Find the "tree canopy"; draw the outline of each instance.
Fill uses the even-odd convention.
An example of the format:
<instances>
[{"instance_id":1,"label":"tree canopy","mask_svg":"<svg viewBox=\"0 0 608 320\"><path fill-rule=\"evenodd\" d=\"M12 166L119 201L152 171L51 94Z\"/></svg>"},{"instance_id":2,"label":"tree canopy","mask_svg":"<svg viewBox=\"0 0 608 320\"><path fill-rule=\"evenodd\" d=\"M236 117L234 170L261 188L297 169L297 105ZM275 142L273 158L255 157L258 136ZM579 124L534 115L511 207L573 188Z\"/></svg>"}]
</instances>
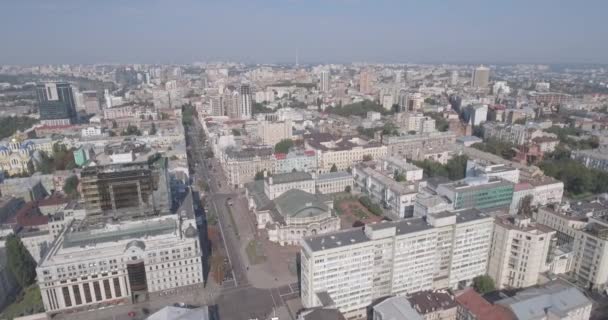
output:
<instances>
[{"instance_id":1,"label":"tree canopy","mask_svg":"<svg viewBox=\"0 0 608 320\"><path fill-rule=\"evenodd\" d=\"M10 137L18 131L23 131L30 128L39 121L35 119L25 116L10 116L6 117L0 118L0 139L5 139L3 138Z\"/></svg>"},{"instance_id":2,"label":"tree canopy","mask_svg":"<svg viewBox=\"0 0 608 320\"><path fill-rule=\"evenodd\" d=\"M430 160L417 161L413 161L414 164L419 167L422 168L427 177L435 177L440 176L448 178L452 180L459 180L465 178L466 165L468 158L466 155L460 155L452 158L444 165L438 162Z\"/></svg>"},{"instance_id":3,"label":"tree canopy","mask_svg":"<svg viewBox=\"0 0 608 320\"><path fill-rule=\"evenodd\" d=\"M338 170L336 164L333 164L330 170L330 172L337 172Z\"/></svg>"},{"instance_id":4,"label":"tree canopy","mask_svg":"<svg viewBox=\"0 0 608 320\"><path fill-rule=\"evenodd\" d=\"M76 175L72 175L65 180L63 188L64 193L69 196L73 198L74 198L78 196L78 192L77 188L79 183L78 177Z\"/></svg>"},{"instance_id":5,"label":"tree canopy","mask_svg":"<svg viewBox=\"0 0 608 320\"><path fill-rule=\"evenodd\" d=\"M487 141L473 144L472 147L482 151L494 154L503 157L504 159L511 160L517 154L516 147L514 144L503 141L496 139L488 139Z\"/></svg>"},{"instance_id":6,"label":"tree canopy","mask_svg":"<svg viewBox=\"0 0 608 320\"><path fill-rule=\"evenodd\" d=\"M275 145L275 153L288 153L290 149L291 148L295 145L294 144L293 140L289 139L283 139Z\"/></svg>"},{"instance_id":7,"label":"tree canopy","mask_svg":"<svg viewBox=\"0 0 608 320\"><path fill-rule=\"evenodd\" d=\"M435 120L435 126L437 131L443 132L447 131L449 128L449 122L440 114L442 113L434 112L428 112L423 114Z\"/></svg>"},{"instance_id":8,"label":"tree canopy","mask_svg":"<svg viewBox=\"0 0 608 320\"><path fill-rule=\"evenodd\" d=\"M141 136L142 133L141 132L137 126L129 124L126 129L123 130L121 134L123 136L130 136L132 135Z\"/></svg>"},{"instance_id":9,"label":"tree canopy","mask_svg":"<svg viewBox=\"0 0 608 320\"><path fill-rule=\"evenodd\" d=\"M486 275L481 275L474 278L473 279L473 287L478 293L483 295L483 294L495 291L496 289L494 281L490 276Z\"/></svg>"},{"instance_id":10,"label":"tree canopy","mask_svg":"<svg viewBox=\"0 0 608 320\"><path fill-rule=\"evenodd\" d=\"M372 111L378 112L384 114L388 114L392 113L392 110L387 110L383 108L383 106L375 102L368 100L363 101L354 103L342 106L332 107L330 106L325 109L325 112L338 115L347 117L353 115L362 117L366 117L367 112Z\"/></svg>"},{"instance_id":11,"label":"tree canopy","mask_svg":"<svg viewBox=\"0 0 608 320\"><path fill-rule=\"evenodd\" d=\"M19 238L13 234L11 234L6 238L7 262L8 268L11 272L20 286L22 288L26 288L34 282L36 277L36 262L27 250Z\"/></svg>"}]
</instances>

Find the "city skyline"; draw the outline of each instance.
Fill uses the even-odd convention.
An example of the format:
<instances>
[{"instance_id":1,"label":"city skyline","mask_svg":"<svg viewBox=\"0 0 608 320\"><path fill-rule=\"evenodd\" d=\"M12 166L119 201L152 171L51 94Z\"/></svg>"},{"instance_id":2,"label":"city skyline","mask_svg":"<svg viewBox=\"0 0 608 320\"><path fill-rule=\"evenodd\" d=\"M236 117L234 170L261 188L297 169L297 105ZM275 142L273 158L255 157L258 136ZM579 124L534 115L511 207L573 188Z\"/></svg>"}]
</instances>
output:
<instances>
[{"instance_id":1,"label":"city skyline","mask_svg":"<svg viewBox=\"0 0 608 320\"><path fill-rule=\"evenodd\" d=\"M25 1L7 4L0 17L5 25L0 32L0 37L6 45L0 60L2 64L125 63L186 63L215 60L235 60L250 63L294 63L298 54L300 63L341 63L354 61L398 63L608 63L608 45L597 40L606 38L608 30L602 25L601 13L608 9L608 5L600 1L587 1L584 6L576 3L555 3L551 1L492 3L469 1L454 3L347 0L315 1L285 1L271 0L248 2L240 0L195 2L190 0L174 1L136 1L125 4L114 1L97 2L64 0L51 4L38 1ZM15 28L10 26L18 26L19 37L15 37Z\"/></svg>"}]
</instances>

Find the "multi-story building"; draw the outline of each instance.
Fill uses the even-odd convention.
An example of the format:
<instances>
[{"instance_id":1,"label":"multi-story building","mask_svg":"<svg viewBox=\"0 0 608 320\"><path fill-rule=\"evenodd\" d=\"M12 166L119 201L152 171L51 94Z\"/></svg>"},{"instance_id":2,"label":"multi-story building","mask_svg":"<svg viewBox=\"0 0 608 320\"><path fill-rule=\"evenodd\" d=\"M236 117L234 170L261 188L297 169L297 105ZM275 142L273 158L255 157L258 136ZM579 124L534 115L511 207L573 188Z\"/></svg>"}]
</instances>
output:
<instances>
[{"instance_id":1,"label":"multi-story building","mask_svg":"<svg viewBox=\"0 0 608 320\"><path fill-rule=\"evenodd\" d=\"M548 176L540 177L528 180L528 183L532 185L533 189L533 195L532 206L542 206L552 204L559 204L562 202L564 190L564 184L563 182Z\"/></svg>"},{"instance_id":2,"label":"multi-story building","mask_svg":"<svg viewBox=\"0 0 608 320\"><path fill-rule=\"evenodd\" d=\"M547 206L538 208L534 215L535 220L539 223L547 226L556 231L557 245L561 246L564 245L573 245L577 233L587 225L588 218L585 214L580 214L576 212L567 210L563 210L559 208L554 209Z\"/></svg>"},{"instance_id":3,"label":"multi-story building","mask_svg":"<svg viewBox=\"0 0 608 320\"><path fill-rule=\"evenodd\" d=\"M548 264L555 237L555 230L533 221L528 217L524 217L508 215L496 216L488 264L488 275L494 279L497 289L530 287L537 284L540 273L548 270Z\"/></svg>"},{"instance_id":4,"label":"multi-story building","mask_svg":"<svg viewBox=\"0 0 608 320\"><path fill-rule=\"evenodd\" d=\"M364 94L371 94L373 91L372 83L373 79L372 80L373 76L371 72L372 71L364 70L360 72L359 79L359 91Z\"/></svg>"},{"instance_id":5,"label":"multi-story building","mask_svg":"<svg viewBox=\"0 0 608 320\"><path fill-rule=\"evenodd\" d=\"M444 149L455 144L456 135L451 132L433 132L429 133L412 135L394 136L384 137L382 143L388 148L387 152L389 156L418 160L424 159L425 153Z\"/></svg>"},{"instance_id":6,"label":"multi-story building","mask_svg":"<svg viewBox=\"0 0 608 320\"><path fill-rule=\"evenodd\" d=\"M275 122L261 121L258 126L257 134L263 144L273 146L282 140L292 138L292 122L289 120L279 122Z\"/></svg>"},{"instance_id":7,"label":"multi-story building","mask_svg":"<svg viewBox=\"0 0 608 320\"><path fill-rule=\"evenodd\" d=\"M289 190L296 189L308 192L312 194L316 193L314 174L303 172L291 172L289 173L276 174L272 176L268 176L264 178L264 192L269 200L273 200Z\"/></svg>"},{"instance_id":8,"label":"multi-story building","mask_svg":"<svg viewBox=\"0 0 608 320\"><path fill-rule=\"evenodd\" d=\"M418 193L418 189L417 185L411 182L398 182L384 173L366 165L362 164L353 167L352 172L355 184L355 190L369 196L371 200L379 204L385 208L395 217L401 218L410 217L413 215L414 202Z\"/></svg>"},{"instance_id":9,"label":"multi-story building","mask_svg":"<svg viewBox=\"0 0 608 320\"><path fill-rule=\"evenodd\" d=\"M514 183L495 177L480 177L478 178L467 178L454 182L438 185L437 189L437 193L446 197L453 203L454 209L473 208L486 209L484 208L509 207L512 201L514 187Z\"/></svg>"},{"instance_id":10,"label":"multi-story building","mask_svg":"<svg viewBox=\"0 0 608 320\"><path fill-rule=\"evenodd\" d=\"M574 258L574 266L572 272L577 283L583 287L592 290L603 292L608 288L608 217L607 215L596 217L589 217L589 221L585 228L576 232L573 246Z\"/></svg>"},{"instance_id":11,"label":"multi-story building","mask_svg":"<svg viewBox=\"0 0 608 320\"><path fill-rule=\"evenodd\" d=\"M42 123L55 126L60 125L69 125L77 122L77 116L75 99L71 85L63 82L51 83L40 84L36 86L36 93L38 101L40 118Z\"/></svg>"},{"instance_id":12,"label":"multi-story building","mask_svg":"<svg viewBox=\"0 0 608 320\"><path fill-rule=\"evenodd\" d=\"M488 106L484 104L476 104L468 106L465 110L464 114L465 116L465 120L469 123L474 126L479 126L487 120L488 112Z\"/></svg>"},{"instance_id":13,"label":"multi-story building","mask_svg":"<svg viewBox=\"0 0 608 320\"><path fill-rule=\"evenodd\" d=\"M221 159L223 168L229 181L226 182L233 186L241 186L248 182L253 181L256 173L266 170L272 170L274 159L272 147L262 146L257 147L249 147L240 149L232 148L226 149Z\"/></svg>"},{"instance_id":14,"label":"multi-story building","mask_svg":"<svg viewBox=\"0 0 608 320\"><path fill-rule=\"evenodd\" d=\"M87 310L93 306L97 307L122 303L141 302L147 300L149 295L186 286L199 285L203 283L201 252L195 220L191 219L183 220L175 215L142 220L128 221L113 223L90 224L87 220L81 221L75 220L62 232L36 270L43 303L47 314L51 315L64 312Z\"/></svg>"},{"instance_id":15,"label":"multi-story building","mask_svg":"<svg viewBox=\"0 0 608 320\"><path fill-rule=\"evenodd\" d=\"M421 113L411 112L397 114L397 122L403 130L407 132L424 133L429 133L435 131L435 120L430 117L425 116Z\"/></svg>"},{"instance_id":16,"label":"multi-story building","mask_svg":"<svg viewBox=\"0 0 608 320\"><path fill-rule=\"evenodd\" d=\"M352 189L354 183L353 178L351 174L345 171L339 171L335 172L330 172L317 175L315 182L316 192L323 194L328 194L335 193L344 192L348 187Z\"/></svg>"},{"instance_id":17,"label":"multi-story building","mask_svg":"<svg viewBox=\"0 0 608 320\"><path fill-rule=\"evenodd\" d=\"M296 171L311 172L317 172L317 159L316 154L314 150L306 150L302 152L296 151L287 153L289 154L275 153L274 156L274 173L284 173Z\"/></svg>"},{"instance_id":18,"label":"multi-story building","mask_svg":"<svg viewBox=\"0 0 608 320\"><path fill-rule=\"evenodd\" d=\"M330 134L310 134L304 136L305 143L307 148L315 150L317 157L318 173L329 173L335 164L337 170L344 171L351 167L355 164L364 160L379 159L387 156L387 148L381 144L374 141L368 141L358 137L336 137Z\"/></svg>"},{"instance_id":19,"label":"multi-story building","mask_svg":"<svg viewBox=\"0 0 608 320\"><path fill-rule=\"evenodd\" d=\"M571 152L571 158L583 164L585 167L604 171L608 171L608 151L604 149L594 149L590 150L575 150Z\"/></svg>"},{"instance_id":20,"label":"multi-story building","mask_svg":"<svg viewBox=\"0 0 608 320\"><path fill-rule=\"evenodd\" d=\"M497 177L510 182L517 184L519 181L519 169L503 164L493 164L482 161L468 160L466 167L466 177Z\"/></svg>"},{"instance_id":21,"label":"multi-story building","mask_svg":"<svg viewBox=\"0 0 608 320\"><path fill-rule=\"evenodd\" d=\"M423 179L423 169L416 166L411 163L409 163L404 159L396 157L389 156L381 160L382 170L393 174L402 175L406 181L418 181ZM397 177L393 177L394 179Z\"/></svg>"},{"instance_id":22,"label":"multi-story building","mask_svg":"<svg viewBox=\"0 0 608 320\"><path fill-rule=\"evenodd\" d=\"M125 215L144 216L169 213L171 207L170 180L168 176L168 159L156 153L143 151L137 154L132 150L125 153L118 153L97 155L95 160L81 171L81 181L82 194L88 216L109 216L120 217Z\"/></svg>"},{"instance_id":23,"label":"multi-story building","mask_svg":"<svg viewBox=\"0 0 608 320\"><path fill-rule=\"evenodd\" d=\"M252 95L250 86L244 84L239 87L239 106L238 119L251 119L252 115Z\"/></svg>"},{"instance_id":24,"label":"multi-story building","mask_svg":"<svg viewBox=\"0 0 608 320\"><path fill-rule=\"evenodd\" d=\"M529 125L513 124L509 124L489 122L483 125L484 131L484 139L495 139L514 144L520 146L532 143L534 139L541 138L551 138L552 140L556 138L555 134L544 132L540 126L531 124Z\"/></svg>"},{"instance_id":25,"label":"multi-story building","mask_svg":"<svg viewBox=\"0 0 608 320\"><path fill-rule=\"evenodd\" d=\"M364 314L365 310L375 299L389 295L404 295L424 290L443 287L457 288L471 283L474 277L485 274L490 241L493 227L493 218L475 209L448 213L432 214L425 218L415 218L397 221L366 225L364 229L357 228L329 234L307 237L301 240L301 297L304 307L310 308L322 305L329 301L348 317Z\"/></svg>"},{"instance_id":26,"label":"multi-story building","mask_svg":"<svg viewBox=\"0 0 608 320\"><path fill-rule=\"evenodd\" d=\"M458 305L453 295L448 290L427 290L410 294L407 299L415 310L420 314L424 320L457 320L457 309Z\"/></svg>"},{"instance_id":27,"label":"multi-story building","mask_svg":"<svg viewBox=\"0 0 608 320\"><path fill-rule=\"evenodd\" d=\"M91 91L81 91L83 99L84 109L87 114L94 114L99 113L101 109L100 106L98 95L97 91L93 90L89 90Z\"/></svg>"},{"instance_id":28,"label":"multi-story building","mask_svg":"<svg viewBox=\"0 0 608 320\"><path fill-rule=\"evenodd\" d=\"M471 82L471 86L475 88L487 88L489 84L490 70L490 69L484 66L480 66L473 70Z\"/></svg>"},{"instance_id":29,"label":"multi-story building","mask_svg":"<svg viewBox=\"0 0 608 320\"><path fill-rule=\"evenodd\" d=\"M329 92L330 86L330 71L328 70L322 70L320 76L320 91L325 93L328 92Z\"/></svg>"}]
</instances>

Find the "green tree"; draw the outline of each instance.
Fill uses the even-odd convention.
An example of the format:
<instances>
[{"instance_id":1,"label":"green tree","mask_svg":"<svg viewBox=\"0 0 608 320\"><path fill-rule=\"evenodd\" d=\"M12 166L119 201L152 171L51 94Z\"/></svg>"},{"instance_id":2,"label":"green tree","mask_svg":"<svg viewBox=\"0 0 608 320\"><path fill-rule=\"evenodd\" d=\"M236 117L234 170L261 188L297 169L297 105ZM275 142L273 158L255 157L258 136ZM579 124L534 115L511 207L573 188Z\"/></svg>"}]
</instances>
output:
<instances>
[{"instance_id":1,"label":"green tree","mask_svg":"<svg viewBox=\"0 0 608 320\"><path fill-rule=\"evenodd\" d=\"M236 129L232 129L231 131L234 136L241 136L241 134L240 130Z\"/></svg>"},{"instance_id":2,"label":"green tree","mask_svg":"<svg viewBox=\"0 0 608 320\"><path fill-rule=\"evenodd\" d=\"M261 170L263 171L259 171L255 174L254 179L255 180L263 180L264 178L264 171L266 170ZM270 176L270 174L268 171L267 175Z\"/></svg>"},{"instance_id":3,"label":"green tree","mask_svg":"<svg viewBox=\"0 0 608 320\"><path fill-rule=\"evenodd\" d=\"M77 189L79 182L78 178L76 175L72 175L65 180L63 188L64 193L73 198L77 197L78 193Z\"/></svg>"},{"instance_id":4,"label":"green tree","mask_svg":"<svg viewBox=\"0 0 608 320\"><path fill-rule=\"evenodd\" d=\"M275 145L275 153L288 153L290 149L291 148L295 145L294 144L293 140L289 139L283 139Z\"/></svg>"},{"instance_id":5,"label":"green tree","mask_svg":"<svg viewBox=\"0 0 608 320\"><path fill-rule=\"evenodd\" d=\"M36 263L19 238L13 234L11 234L6 238L7 261L8 268L21 288L25 288L34 283L36 276Z\"/></svg>"},{"instance_id":6,"label":"green tree","mask_svg":"<svg viewBox=\"0 0 608 320\"><path fill-rule=\"evenodd\" d=\"M118 128L118 125L116 121L114 120L112 120L112 129L114 129Z\"/></svg>"},{"instance_id":7,"label":"green tree","mask_svg":"<svg viewBox=\"0 0 608 320\"><path fill-rule=\"evenodd\" d=\"M459 180L464 178L465 176L466 167L468 159L467 155L459 155L454 157L447 162L446 167L448 174L448 178L452 180Z\"/></svg>"},{"instance_id":8,"label":"green tree","mask_svg":"<svg viewBox=\"0 0 608 320\"><path fill-rule=\"evenodd\" d=\"M438 131L443 132L447 131L449 128L449 124L448 120L444 118L442 114L437 112L428 112L423 114L435 120L435 126Z\"/></svg>"},{"instance_id":9,"label":"green tree","mask_svg":"<svg viewBox=\"0 0 608 320\"><path fill-rule=\"evenodd\" d=\"M333 164L330 170L330 172L337 172L338 170L336 164Z\"/></svg>"},{"instance_id":10,"label":"green tree","mask_svg":"<svg viewBox=\"0 0 608 320\"><path fill-rule=\"evenodd\" d=\"M157 131L157 129L155 124L154 121L151 125L150 132L149 130L149 135L156 135Z\"/></svg>"},{"instance_id":11,"label":"green tree","mask_svg":"<svg viewBox=\"0 0 608 320\"><path fill-rule=\"evenodd\" d=\"M365 161L369 161L373 160L373 157L371 155L367 154L363 156L362 160Z\"/></svg>"},{"instance_id":12,"label":"green tree","mask_svg":"<svg viewBox=\"0 0 608 320\"><path fill-rule=\"evenodd\" d=\"M346 186L344 191L347 193L350 193L352 190L351 186Z\"/></svg>"},{"instance_id":13,"label":"green tree","mask_svg":"<svg viewBox=\"0 0 608 320\"><path fill-rule=\"evenodd\" d=\"M137 126L129 124L125 130L123 130L122 135L123 136L130 136L132 135L141 136L141 132L138 128Z\"/></svg>"},{"instance_id":14,"label":"green tree","mask_svg":"<svg viewBox=\"0 0 608 320\"><path fill-rule=\"evenodd\" d=\"M486 275L483 275L473 278L473 287L479 294L483 294L495 291L496 290L494 281L490 276Z\"/></svg>"},{"instance_id":15,"label":"green tree","mask_svg":"<svg viewBox=\"0 0 608 320\"><path fill-rule=\"evenodd\" d=\"M532 215L532 207L533 195L526 195L521 201L520 206L517 213L519 215L531 217Z\"/></svg>"},{"instance_id":16,"label":"green tree","mask_svg":"<svg viewBox=\"0 0 608 320\"><path fill-rule=\"evenodd\" d=\"M23 131L30 128L39 121L35 119L25 116L10 116L8 117L0 118L0 139L5 139L3 138L10 137L18 131Z\"/></svg>"}]
</instances>

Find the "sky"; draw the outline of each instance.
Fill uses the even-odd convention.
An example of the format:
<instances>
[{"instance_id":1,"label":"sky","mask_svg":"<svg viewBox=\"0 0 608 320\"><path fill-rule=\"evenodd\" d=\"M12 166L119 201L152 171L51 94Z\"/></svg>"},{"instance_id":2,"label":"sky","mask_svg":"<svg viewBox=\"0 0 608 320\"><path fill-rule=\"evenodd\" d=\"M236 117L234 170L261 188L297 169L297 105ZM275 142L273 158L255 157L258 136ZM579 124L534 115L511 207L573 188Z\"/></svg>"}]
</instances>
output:
<instances>
[{"instance_id":1,"label":"sky","mask_svg":"<svg viewBox=\"0 0 608 320\"><path fill-rule=\"evenodd\" d=\"M272 0L0 0L0 64L163 63L189 63L197 61L237 61L249 63L294 63L298 51L300 63L340 63L361 62L394 63L608 63L608 1L603 0Z\"/></svg>"}]
</instances>

